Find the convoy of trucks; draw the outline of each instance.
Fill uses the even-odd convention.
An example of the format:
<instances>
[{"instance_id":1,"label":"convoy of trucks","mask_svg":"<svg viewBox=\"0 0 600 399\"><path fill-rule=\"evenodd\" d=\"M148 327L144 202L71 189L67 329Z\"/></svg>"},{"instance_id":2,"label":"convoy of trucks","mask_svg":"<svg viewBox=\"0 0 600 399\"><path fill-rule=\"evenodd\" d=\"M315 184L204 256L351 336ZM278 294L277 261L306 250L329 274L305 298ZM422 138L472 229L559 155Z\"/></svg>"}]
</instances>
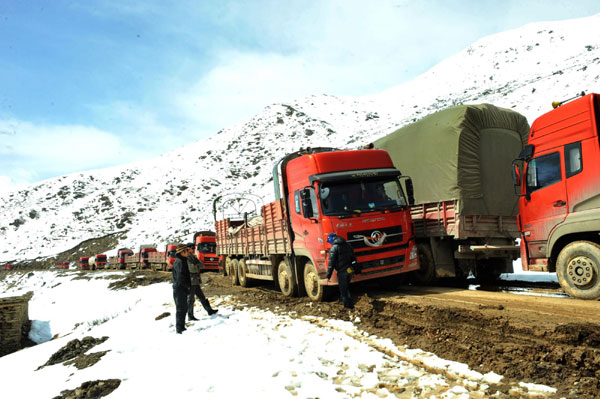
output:
<instances>
[{"instance_id":1,"label":"convoy of trucks","mask_svg":"<svg viewBox=\"0 0 600 399\"><path fill-rule=\"evenodd\" d=\"M428 116L375 141L369 150L340 150L332 148L308 148L285 156L274 166L273 177L276 200L251 212L215 219L215 231L200 231L193 235L194 253L205 265L204 270L220 270L230 277L233 284L248 286L253 279L273 281L285 296L304 295L315 301L324 300L330 287L337 284L336 275L328 281L326 275L328 251L327 234L333 232L347 240L352 246L363 271L354 281L376 279L385 284L398 284L408 271L420 284L448 277L463 279L472 274L481 282L493 282L501 273L512 272L512 262L520 257L523 270L556 272L559 283L569 296L584 299L600 298L600 112L600 94L583 94L554 105L554 109L535 119L530 128L525 117L516 112L487 104L452 107ZM175 244L167 244L163 253L154 246L141 246L138 252L123 248L106 262L106 254L78 258L81 269L98 268L171 270L175 255ZM58 262L55 267L69 267L69 262ZM218 197L213 206L214 212L224 209L217 206Z\"/></svg>"},{"instance_id":2,"label":"convoy of trucks","mask_svg":"<svg viewBox=\"0 0 600 399\"><path fill-rule=\"evenodd\" d=\"M336 274L328 281L326 277L328 244L327 234L333 232L347 240L353 247L363 273L356 276L355 282L379 278L397 282L399 275L420 269L409 205L413 202L410 178L403 176L394 166L388 152L380 150L361 150L343 151L330 148L309 148L285 156L274 166L273 177L276 200L262 207L258 222L250 223L248 216L235 220L228 218L216 221L216 234L217 254L224 257L225 270L235 284L246 286L254 279L273 281L285 296L306 295L313 301L323 300L327 295L329 286L337 285ZM407 188L405 193L401 184L403 179Z\"/></svg>"}]
</instances>

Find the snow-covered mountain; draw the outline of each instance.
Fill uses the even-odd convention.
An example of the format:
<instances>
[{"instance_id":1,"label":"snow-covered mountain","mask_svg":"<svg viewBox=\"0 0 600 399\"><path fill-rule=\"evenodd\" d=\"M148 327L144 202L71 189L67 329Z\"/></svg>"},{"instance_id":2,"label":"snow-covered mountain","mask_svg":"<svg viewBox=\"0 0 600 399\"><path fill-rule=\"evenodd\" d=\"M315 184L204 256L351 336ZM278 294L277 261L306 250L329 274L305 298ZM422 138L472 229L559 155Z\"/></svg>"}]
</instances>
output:
<instances>
[{"instance_id":1,"label":"snow-covered mountain","mask_svg":"<svg viewBox=\"0 0 600 399\"><path fill-rule=\"evenodd\" d=\"M61 260L103 252L111 254L118 247L136 248L140 245L152 243L162 246L168 241L190 241L194 231L213 228L212 201L218 196L233 192L251 192L263 197L265 203L273 200L272 170L274 163L287 153L303 147L333 146L341 148L357 148L435 111L457 104L489 103L521 112L531 122L539 115L551 109L550 102L574 96L581 91L600 92L600 14L582 19L530 24L521 28L483 38L409 82L372 96L356 98L315 95L286 104L273 104L245 123L223 129L213 136L150 160L122 166L53 178L21 190L0 194L0 262L52 257L60 253ZM84 240L88 245L78 247Z\"/></svg>"}]
</instances>

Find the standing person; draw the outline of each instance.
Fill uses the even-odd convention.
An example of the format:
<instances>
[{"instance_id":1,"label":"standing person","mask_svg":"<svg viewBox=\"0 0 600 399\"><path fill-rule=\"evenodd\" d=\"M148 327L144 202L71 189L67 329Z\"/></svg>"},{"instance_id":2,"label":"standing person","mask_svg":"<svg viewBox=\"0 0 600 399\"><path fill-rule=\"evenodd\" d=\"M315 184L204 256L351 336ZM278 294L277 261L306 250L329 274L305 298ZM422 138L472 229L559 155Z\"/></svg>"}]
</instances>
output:
<instances>
[{"instance_id":1,"label":"standing person","mask_svg":"<svg viewBox=\"0 0 600 399\"><path fill-rule=\"evenodd\" d=\"M212 309L210 304L203 293L200 286L201 283L200 270L203 266L203 264L195 255L193 250L194 244L192 243L187 244L189 250L188 251L187 263L189 270L191 281L191 289L188 295L187 302L187 308L188 320L199 320L194 317L194 307L195 297L198 297L202 305L209 315L213 315L219 311Z\"/></svg>"},{"instance_id":2,"label":"standing person","mask_svg":"<svg viewBox=\"0 0 600 399\"><path fill-rule=\"evenodd\" d=\"M328 234L327 240L332 246L329 252L327 276L328 283L335 268L337 272L338 284L340 292L340 296L345 308L354 309L349 289L349 285L354 273L360 274L361 270L356 266L356 258L352 247L341 237L332 232ZM354 271L352 267L357 268Z\"/></svg>"},{"instance_id":3,"label":"standing person","mask_svg":"<svg viewBox=\"0 0 600 399\"><path fill-rule=\"evenodd\" d=\"M176 332L179 334L186 330L185 325L185 318L187 311L187 297L191 290L191 281L187 258L189 251L188 247L185 245L178 245L176 248L176 257L173 266L173 293L176 309Z\"/></svg>"}]
</instances>

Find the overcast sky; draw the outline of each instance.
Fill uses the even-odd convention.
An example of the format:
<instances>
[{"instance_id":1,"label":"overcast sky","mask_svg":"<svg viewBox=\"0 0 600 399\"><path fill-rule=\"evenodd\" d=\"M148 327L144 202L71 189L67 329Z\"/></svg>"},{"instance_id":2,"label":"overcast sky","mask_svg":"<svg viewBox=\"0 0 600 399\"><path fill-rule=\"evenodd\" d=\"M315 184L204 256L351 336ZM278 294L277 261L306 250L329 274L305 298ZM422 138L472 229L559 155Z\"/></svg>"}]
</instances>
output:
<instances>
[{"instance_id":1,"label":"overcast sky","mask_svg":"<svg viewBox=\"0 0 600 399\"><path fill-rule=\"evenodd\" d=\"M584 17L600 13L599 0L573 0L566 2L531 0L500 1L476 0L392 0L388 1L340 0L173 1L149 0L0 0L0 191L60 175L150 158L213 134L223 128L246 120L270 104L320 93L356 96L373 94L408 81L482 37L534 22Z\"/></svg>"}]
</instances>

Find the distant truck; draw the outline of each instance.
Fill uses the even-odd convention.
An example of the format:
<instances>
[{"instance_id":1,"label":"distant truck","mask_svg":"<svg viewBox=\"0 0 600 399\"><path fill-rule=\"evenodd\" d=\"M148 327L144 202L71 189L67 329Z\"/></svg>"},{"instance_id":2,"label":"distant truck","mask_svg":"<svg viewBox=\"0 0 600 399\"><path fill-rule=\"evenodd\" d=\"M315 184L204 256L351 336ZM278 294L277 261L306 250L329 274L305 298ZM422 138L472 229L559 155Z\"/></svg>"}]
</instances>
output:
<instances>
[{"instance_id":1,"label":"distant truck","mask_svg":"<svg viewBox=\"0 0 600 399\"><path fill-rule=\"evenodd\" d=\"M335 271L330 282L326 277L328 252L331 246L327 241L328 233L333 232L347 240L353 247L362 271L353 281L377 279L383 282L398 284L400 275L420 269L409 205L412 201L410 180L395 168L387 152L380 150L363 150L343 151L330 148L309 148L285 156L274 166L275 201L260 207L260 215L250 221L248 216L235 220L229 217L216 221L217 254L224 256L224 266L234 285L247 286L251 279L273 280L284 296L307 295L312 301L320 301L327 297L329 286L338 285ZM408 199L399 180L405 178L408 189ZM386 195L382 197L377 193L378 187L382 187ZM213 204L213 213L224 209Z\"/></svg>"},{"instance_id":2,"label":"distant truck","mask_svg":"<svg viewBox=\"0 0 600 399\"><path fill-rule=\"evenodd\" d=\"M107 264L107 256L104 254L100 254L93 256L89 257L88 261L89 267L92 270L101 269L105 269Z\"/></svg>"},{"instance_id":3,"label":"distant truck","mask_svg":"<svg viewBox=\"0 0 600 399\"><path fill-rule=\"evenodd\" d=\"M519 227L521 231L520 253L523 270L556 272L561 287L572 297L583 299L600 299L600 94L594 93L586 95L582 92L580 97L553 104L556 108L537 118L532 125L527 144L513 164L513 174L515 187L520 196L519 203Z\"/></svg>"},{"instance_id":4,"label":"distant truck","mask_svg":"<svg viewBox=\"0 0 600 399\"><path fill-rule=\"evenodd\" d=\"M54 267L58 269L69 269L70 267L70 262L68 261L64 261L62 262L58 262L54 264Z\"/></svg>"},{"instance_id":5,"label":"distant truck","mask_svg":"<svg viewBox=\"0 0 600 399\"><path fill-rule=\"evenodd\" d=\"M121 270L127 268L126 257L135 254L132 250L125 248L121 248L117 250L117 255L109 258L109 267L113 269L117 269Z\"/></svg>"},{"instance_id":6,"label":"distant truck","mask_svg":"<svg viewBox=\"0 0 600 399\"><path fill-rule=\"evenodd\" d=\"M90 270L89 258L91 258L88 256L84 256L86 257L80 257L78 262L81 270Z\"/></svg>"},{"instance_id":7,"label":"distant truck","mask_svg":"<svg viewBox=\"0 0 600 399\"><path fill-rule=\"evenodd\" d=\"M193 238L194 246L194 254L204 265L203 270L207 270L218 271L221 257L216 254L216 234L212 231L200 231L195 233Z\"/></svg>"},{"instance_id":8,"label":"distant truck","mask_svg":"<svg viewBox=\"0 0 600 399\"><path fill-rule=\"evenodd\" d=\"M117 251L117 255L109 258L109 262L110 268L117 269L143 269L162 270L167 271L172 269L173 264L175 257L175 252L176 244L170 244L165 245L165 252L159 252L155 245L142 245L137 253L130 249L125 248L121 248Z\"/></svg>"},{"instance_id":9,"label":"distant truck","mask_svg":"<svg viewBox=\"0 0 600 399\"><path fill-rule=\"evenodd\" d=\"M413 275L417 281L422 283L448 277L465 278L471 273L483 282L490 282L504 272L512 272L512 261L519 257L515 241L520 235L517 224L518 198L514 193L511 175L506 168L525 146L529 130L529 126L525 117L516 112L487 104L457 106L440 111L402 128L374 142L374 146L388 151L396 167L402 172L411 176L414 183L415 204L411 208L419 251L421 269Z\"/></svg>"}]
</instances>

